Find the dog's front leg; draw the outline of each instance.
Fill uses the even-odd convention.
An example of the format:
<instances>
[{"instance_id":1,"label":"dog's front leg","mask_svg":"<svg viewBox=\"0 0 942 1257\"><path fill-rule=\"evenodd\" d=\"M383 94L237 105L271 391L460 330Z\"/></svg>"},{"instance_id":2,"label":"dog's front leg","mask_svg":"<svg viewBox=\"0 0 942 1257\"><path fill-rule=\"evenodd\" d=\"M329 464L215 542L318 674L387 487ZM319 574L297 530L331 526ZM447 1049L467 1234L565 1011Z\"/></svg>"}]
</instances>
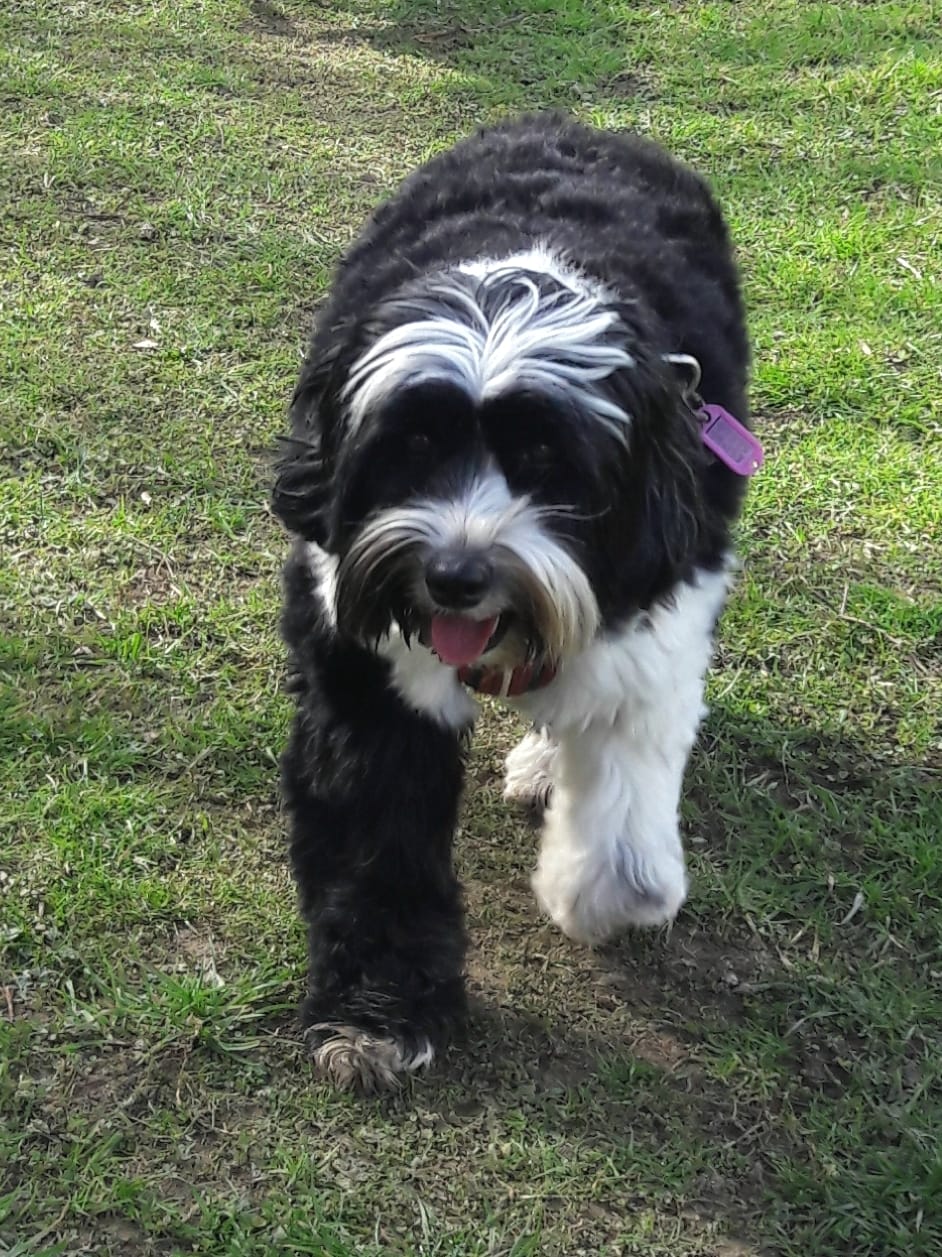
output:
<instances>
[{"instance_id":1,"label":"dog's front leg","mask_svg":"<svg viewBox=\"0 0 942 1257\"><path fill-rule=\"evenodd\" d=\"M679 827L679 806L685 766L704 714L704 679L712 651L713 631L730 583L728 566L679 587L671 598L619 633L606 634L564 669L552 685L527 697L520 705L536 726L546 730L540 766L551 765L551 791L540 856L533 883L540 904L562 930L577 941L598 942L630 926L656 926L673 920L687 895L687 880ZM522 751L508 762L508 787L517 784L510 770L530 765L536 744L531 737L529 758Z\"/></svg>"},{"instance_id":2,"label":"dog's front leg","mask_svg":"<svg viewBox=\"0 0 942 1257\"><path fill-rule=\"evenodd\" d=\"M563 931L578 942L597 943L630 926L654 926L673 920L686 896L687 882L678 821L679 794L689 745L671 736L655 742L650 725L618 721L559 736L551 801L545 816L541 852L532 884L541 906Z\"/></svg>"},{"instance_id":3,"label":"dog's front leg","mask_svg":"<svg viewBox=\"0 0 942 1257\"><path fill-rule=\"evenodd\" d=\"M391 688L363 686L358 693L302 694L291 742L284 758L284 787L292 821L291 853L303 914L308 924L310 963L307 996L301 1009L306 1039L318 1070L336 1085L372 1092L396 1084L403 1074L426 1066L463 1018L465 1007L463 968L465 945L460 891L452 866L451 848L461 784L462 760L459 735L408 709Z\"/></svg>"}]
</instances>

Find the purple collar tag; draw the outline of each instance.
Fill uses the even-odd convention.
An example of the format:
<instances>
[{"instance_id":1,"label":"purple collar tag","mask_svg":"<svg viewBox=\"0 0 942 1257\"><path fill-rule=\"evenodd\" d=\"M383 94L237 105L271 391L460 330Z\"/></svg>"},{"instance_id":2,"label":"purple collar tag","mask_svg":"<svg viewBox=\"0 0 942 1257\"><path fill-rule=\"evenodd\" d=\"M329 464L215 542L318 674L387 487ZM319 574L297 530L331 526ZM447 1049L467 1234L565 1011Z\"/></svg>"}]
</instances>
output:
<instances>
[{"instance_id":1,"label":"purple collar tag","mask_svg":"<svg viewBox=\"0 0 942 1257\"><path fill-rule=\"evenodd\" d=\"M701 436L706 447L722 462L735 473L742 476L752 476L761 468L764 458L762 445L752 433L721 405L703 404L697 413L701 423Z\"/></svg>"}]
</instances>

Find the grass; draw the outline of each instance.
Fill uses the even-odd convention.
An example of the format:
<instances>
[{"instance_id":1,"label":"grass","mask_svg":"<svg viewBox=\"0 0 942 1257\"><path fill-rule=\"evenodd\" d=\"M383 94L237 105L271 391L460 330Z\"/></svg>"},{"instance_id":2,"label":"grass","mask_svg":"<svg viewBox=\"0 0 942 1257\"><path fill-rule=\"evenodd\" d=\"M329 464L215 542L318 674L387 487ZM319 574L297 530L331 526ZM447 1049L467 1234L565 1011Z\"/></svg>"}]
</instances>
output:
<instances>
[{"instance_id":1,"label":"grass","mask_svg":"<svg viewBox=\"0 0 942 1257\"><path fill-rule=\"evenodd\" d=\"M25 1254L490 1254L927 1257L942 1250L942 799L939 780L942 637L942 273L942 15L936 3L668 3L430 0L9 2L0 14L0 132L3 155L0 294L0 651L0 1253ZM339 251L370 207L414 164L482 120L531 105L561 105L594 122L649 131L709 173L723 198L741 251L755 342L754 404L769 457L742 522L744 572L723 628L711 706L684 803L696 890L671 935L633 938L594 954L572 947L536 917L526 882L536 838L499 803L500 761L515 732L510 716L490 711L479 734L458 848L474 941L469 974L477 1005L466 1048L399 1099L370 1104L330 1094L310 1078L292 1015L303 973L303 942L284 861L274 766L288 723L276 629L281 539L265 508L269 459L312 310Z\"/></svg>"}]
</instances>

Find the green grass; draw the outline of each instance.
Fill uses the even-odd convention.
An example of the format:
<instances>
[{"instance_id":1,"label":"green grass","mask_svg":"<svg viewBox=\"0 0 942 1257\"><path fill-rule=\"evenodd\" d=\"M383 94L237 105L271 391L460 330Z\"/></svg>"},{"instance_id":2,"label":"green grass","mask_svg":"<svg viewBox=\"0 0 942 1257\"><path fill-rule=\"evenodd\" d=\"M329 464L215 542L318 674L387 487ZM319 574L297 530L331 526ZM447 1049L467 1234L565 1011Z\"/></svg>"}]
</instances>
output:
<instances>
[{"instance_id":1,"label":"green grass","mask_svg":"<svg viewBox=\"0 0 942 1257\"><path fill-rule=\"evenodd\" d=\"M386 0L10 2L0 11L0 456L0 948L0 1251L12 1254L487 1254L927 1257L942 1250L942 740L942 407L939 402L942 313L942 12L936 2L630 4L629 0ZM723 627L712 704L684 801L696 889L674 931L587 953L538 920L526 885L536 837L500 804L500 762L516 731L508 715L490 711L480 731L458 847L474 943L469 969L477 1007L467 1046L402 1097L370 1104L331 1094L310 1077L292 1015L303 973L303 939L283 858L275 764L288 724L276 630L282 540L265 507L269 460L310 318L336 256L367 211L412 165L483 120L531 105L561 105L594 122L649 131L710 174L725 203L741 253L755 341L754 403L768 455L742 522L744 572Z\"/></svg>"}]
</instances>

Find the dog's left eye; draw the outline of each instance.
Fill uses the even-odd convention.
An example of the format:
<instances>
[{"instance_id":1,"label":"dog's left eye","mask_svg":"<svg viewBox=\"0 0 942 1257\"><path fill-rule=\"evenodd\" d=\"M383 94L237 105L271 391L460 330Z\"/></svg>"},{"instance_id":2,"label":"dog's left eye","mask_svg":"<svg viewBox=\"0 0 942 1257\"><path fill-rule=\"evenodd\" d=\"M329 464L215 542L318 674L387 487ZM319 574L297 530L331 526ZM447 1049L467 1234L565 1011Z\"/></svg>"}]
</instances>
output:
<instances>
[{"instance_id":1,"label":"dog's left eye","mask_svg":"<svg viewBox=\"0 0 942 1257\"><path fill-rule=\"evenodd\" d=\"M546 442L536 441L505 454L504 461L505 470L511 483L521 489L534 490L545 486L552 477L558 461L553 446Z\"/></svg>"},{"instance_id":2,"label":"dog's left eye","mask_svg":"<svg viewBox=\"0 0 942 1257\"><path fill-rule=\"evenodd\" d=\"M539 478L544 476L552 470L554 461L554 449L546 442L536 442L519 453L518 457L521 471L530 478Z\"/></svg>"}]
</instances>

